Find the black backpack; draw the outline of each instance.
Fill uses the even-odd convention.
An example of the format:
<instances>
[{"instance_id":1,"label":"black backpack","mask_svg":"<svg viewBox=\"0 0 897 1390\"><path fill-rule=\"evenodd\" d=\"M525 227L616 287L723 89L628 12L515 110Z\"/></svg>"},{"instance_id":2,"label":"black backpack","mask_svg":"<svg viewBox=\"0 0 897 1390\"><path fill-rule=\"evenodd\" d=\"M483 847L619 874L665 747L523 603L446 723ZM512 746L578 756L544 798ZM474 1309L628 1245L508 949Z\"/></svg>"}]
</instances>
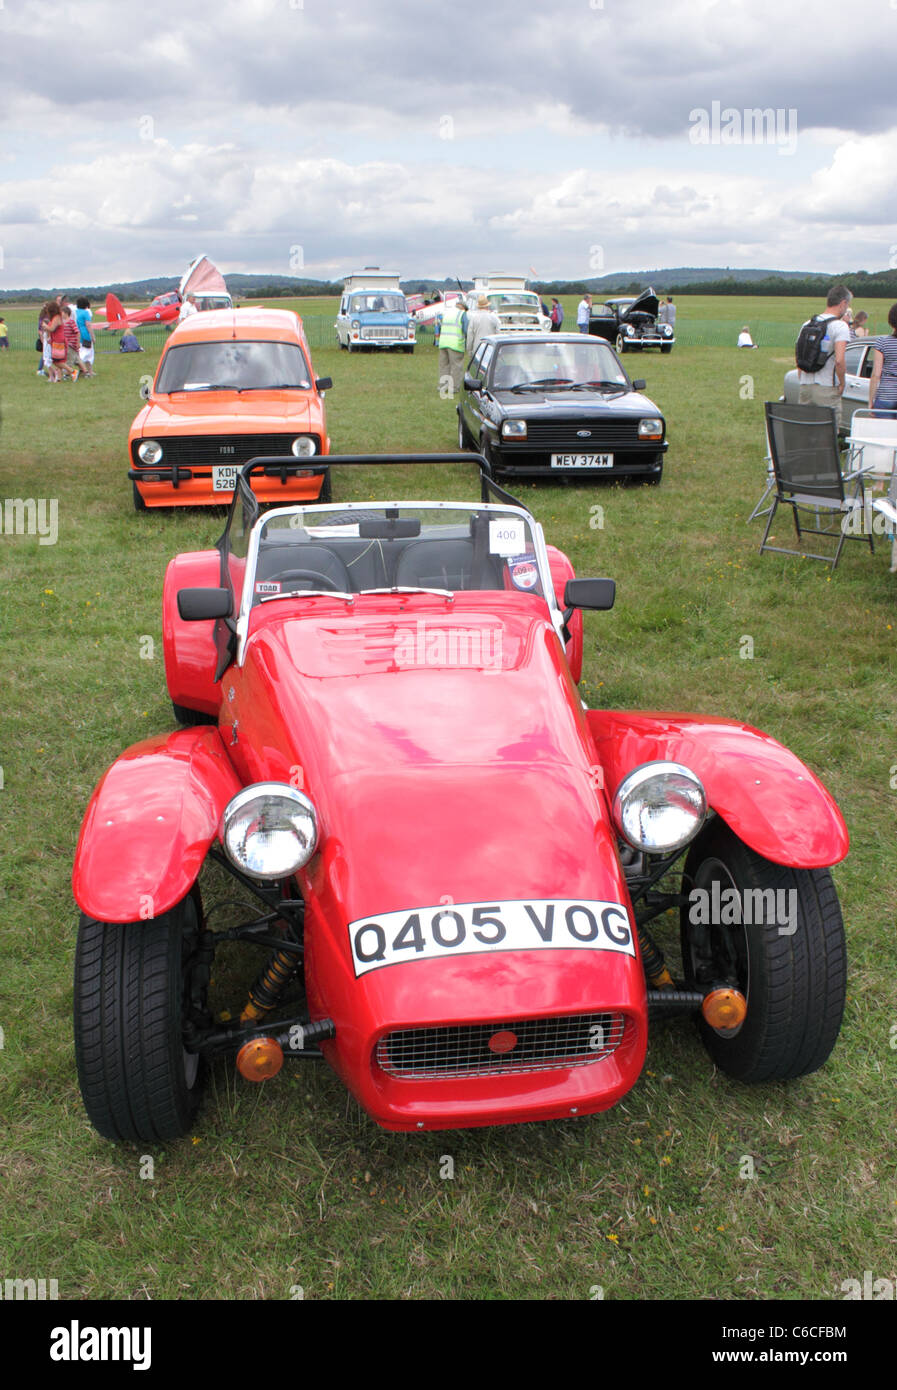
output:
<instances>
[{"instance_id":1,"label":"black backpack","mask_svg":"<svg viewBox=\"0 0 897 1390\"><path fill-rule=\"evenodd\" d=\"M813 374L819 372L831 356L832 352L822 352L821 344L834 320L831 316L824 317L816 315L801 328L796 344L795 353L796 366L802 371Z\"/></svg>"}]
</instances>

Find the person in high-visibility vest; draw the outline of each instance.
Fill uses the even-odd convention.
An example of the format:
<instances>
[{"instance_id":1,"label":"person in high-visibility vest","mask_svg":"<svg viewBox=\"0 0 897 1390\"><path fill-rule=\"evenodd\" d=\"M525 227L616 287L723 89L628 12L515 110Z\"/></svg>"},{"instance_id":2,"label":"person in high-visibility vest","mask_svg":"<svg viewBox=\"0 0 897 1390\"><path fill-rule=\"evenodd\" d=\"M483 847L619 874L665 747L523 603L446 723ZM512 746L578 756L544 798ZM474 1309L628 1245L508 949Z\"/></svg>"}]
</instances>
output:
<instances>
[{"instance_id":1,"label":"person in high-visibility vest","mask_svg":"<svg viewBox=\"0 0 897 1390\"><path fill-rule=\"evenodd\" d=\"M438 341L439 353L439 380L440 390L444 395L449 393L444 389L451 381L451 396L457 396L462 389L464 356L466 345L467 317L464 301L459 298L446 305L440 321Z\"/></svg>"}]
</instances>

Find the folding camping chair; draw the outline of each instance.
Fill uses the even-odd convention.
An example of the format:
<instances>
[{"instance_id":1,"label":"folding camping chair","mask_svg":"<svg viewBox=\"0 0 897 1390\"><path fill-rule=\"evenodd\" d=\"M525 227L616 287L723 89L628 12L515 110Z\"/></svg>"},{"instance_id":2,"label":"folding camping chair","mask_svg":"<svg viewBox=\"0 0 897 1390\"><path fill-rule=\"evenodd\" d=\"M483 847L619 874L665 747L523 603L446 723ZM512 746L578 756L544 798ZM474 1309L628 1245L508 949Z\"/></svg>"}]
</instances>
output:
<instances>
[{"instance_id":1,"label":"folding camping chair","mask_svg":"<svg viewBox=\"0 0 897 1390\"><path fill-rule=\"evenodd\" d=\"M798 405L777 401L765 403L766 423L774 474L775 494L760 549L817 559L836 567L846 538L867 541L874 552L873 534L863 531L863 475L859 472L842 475L835 412L832 408L813 404ZM830 536L839 542L833 556L769 545L767 541L780 503L791 506L798 543L804 533ZM816 526L801 525L799 510L816 511ZM831 525L825 527L821 525L821 513L828 513ZM852 529L857 512L860 518L858 535Z\"/></svg>"},{"instance_id":2,"label":"folding camping chair","mask_svg":"<svg viewBox=\"0 0 897 1390\"><path fill-rule=\"evenodd\" d=\"M772 502L768 506L764 506L775 488L775 479L768 433L767 431L765 460L766 466L766 486L764 492L747 519L748 523L759 517L768 515L772 509Z\"/></svg>"}]
</instances>

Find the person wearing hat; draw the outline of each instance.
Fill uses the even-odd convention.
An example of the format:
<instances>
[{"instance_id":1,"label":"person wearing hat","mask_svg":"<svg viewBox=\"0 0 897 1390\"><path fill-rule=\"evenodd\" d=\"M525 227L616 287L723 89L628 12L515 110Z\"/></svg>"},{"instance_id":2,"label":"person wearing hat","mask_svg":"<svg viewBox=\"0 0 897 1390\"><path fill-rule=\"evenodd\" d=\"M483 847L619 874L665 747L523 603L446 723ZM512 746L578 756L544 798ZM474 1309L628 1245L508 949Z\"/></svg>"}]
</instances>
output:
<instances>
[{"instance_id":1,"label":"person wearing hat","mask_svg":"<svg viewBox=\"0 0 897 1390\"><path fill-rule=\"evenodd\" d=\"M495 310L490 309L488 297L484 294L479 294L476 307L468 316L468 321L466 337L466 345L468 356L473 356L482 338L500 331L500 320Z\"/></svg>"}]
</instances>

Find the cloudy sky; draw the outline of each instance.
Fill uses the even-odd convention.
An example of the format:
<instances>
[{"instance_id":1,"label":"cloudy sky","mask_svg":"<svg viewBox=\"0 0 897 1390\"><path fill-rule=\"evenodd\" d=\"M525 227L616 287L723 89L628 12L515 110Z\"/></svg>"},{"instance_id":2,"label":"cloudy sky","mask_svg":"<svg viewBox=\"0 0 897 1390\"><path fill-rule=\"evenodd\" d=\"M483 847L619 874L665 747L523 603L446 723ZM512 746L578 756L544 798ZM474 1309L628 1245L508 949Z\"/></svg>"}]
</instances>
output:
<instances>
[{"instance_id":1,"label":"cloudy sky","mask_svg":"<svg viewBox=\"0 0 897 1390\"><path fill-rule=\"evenodd\" d=\"M152 0L0 0L0 288L92 283L180 272L197 252L206 252L226 271L267 271L329 279L366 262L397 269L405 276L467 275L502 266L549 278L688 265L830 270L897 266L896 0L563 0Z\"/></svg>"}]
</instances>

